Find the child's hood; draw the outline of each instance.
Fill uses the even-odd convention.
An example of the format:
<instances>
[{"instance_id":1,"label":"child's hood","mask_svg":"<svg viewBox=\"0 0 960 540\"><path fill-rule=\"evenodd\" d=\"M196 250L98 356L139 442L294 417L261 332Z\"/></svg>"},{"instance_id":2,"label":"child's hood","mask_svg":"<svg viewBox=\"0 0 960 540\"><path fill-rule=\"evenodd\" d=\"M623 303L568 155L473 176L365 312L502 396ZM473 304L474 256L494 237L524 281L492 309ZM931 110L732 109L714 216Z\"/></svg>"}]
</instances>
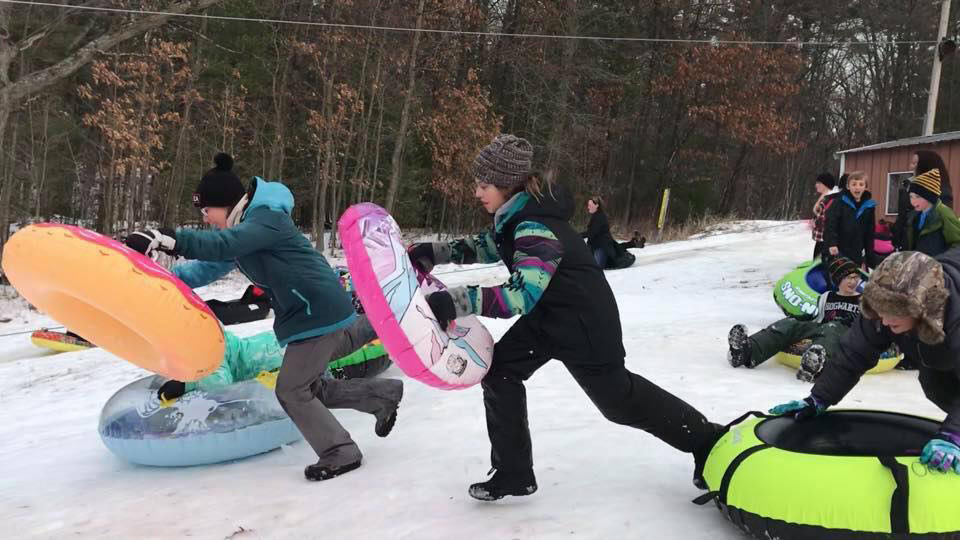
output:
<instances>
[{"instance_id":1,"label":"child's hood","mask_svg":"<svg viewBox=\"0 0 960 540\"><path fill-rule=\"evenodd\" d=\"M279 182L268 182L259 177L255 177L250 191L253 195L247 209L248 211L258 207L265 207L271 210L283 212L287 214L291 214L294 204L294 200L291 190Z\"/></svg>"}]
</instances>

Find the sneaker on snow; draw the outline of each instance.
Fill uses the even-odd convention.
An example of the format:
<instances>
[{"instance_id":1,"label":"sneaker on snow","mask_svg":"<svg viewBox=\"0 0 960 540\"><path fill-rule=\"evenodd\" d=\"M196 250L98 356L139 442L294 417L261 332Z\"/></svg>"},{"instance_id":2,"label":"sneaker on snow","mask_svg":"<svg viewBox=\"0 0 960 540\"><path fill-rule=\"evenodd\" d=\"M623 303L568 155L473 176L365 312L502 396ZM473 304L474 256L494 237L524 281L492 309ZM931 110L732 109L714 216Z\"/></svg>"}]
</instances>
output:
<instances>
[{"instance_id":1,"label":"sneaker on snow","mask_svg":"<svg viewBox=\"0 0 960 540\"><path fill-rule=\"evenodd\" d=\"M468 492L471 497L483 501L495 501L507 496L521 496L530 495L536 492L538 488L534 474L532 470L515 473L508 473L491 468L493 475L491 479L485 482L477 483L470 486Z\"/></svg>"},{"instance_id":2,"label":"sneaker on snow","mask_svg":"<svg viewBox=\"0 0 960 540\"><path fill-rule=\"evenodd\" d=\"M813 382L819 374L823 367L826 361L826 352L823 346L819 345L811 345L803 354L801 358L801 365L796 375L797 379L806 382Z\"/></svg>"},{"instance_id":3,"label":"sneaker on snow","mask_svg":"<svg viewBox=\"0 0 960 540\"><path fill-rule=\"evenodd\" d=\"M395 395L389 398L388 405L376 413L376 417L375 432L377 436L382 437L388 436L395 424L397 416L397 410L403 395L403 384L401 380L394 380L396 388Z\"/></svg>"},{"instance_id":4,"label":"sneaker on snow","mask_svg":"<svg viewBox=\"0 0 960 540\"><path fill-rule=\"evenodd\" d=\"M332 465L319 462L315 464L307 466L304 471L305 478L312 481L321 481L330 479L354 470L361 466L362 460L358 459L356 461L340 465Z\"/></svg>"},{"instance_id":5,"label":"sneaker on snow","mask_svg":"<svg viewBox=\"0 0 960 540\"><path fill-rule=\"evenodd\" d=\"M736 368L745 365L749 366L750 347L749 343L747 330L745 326L741 324L736 324L730 330L728 334L728 360L732 367Z\"/></svg>"}]
</instances>

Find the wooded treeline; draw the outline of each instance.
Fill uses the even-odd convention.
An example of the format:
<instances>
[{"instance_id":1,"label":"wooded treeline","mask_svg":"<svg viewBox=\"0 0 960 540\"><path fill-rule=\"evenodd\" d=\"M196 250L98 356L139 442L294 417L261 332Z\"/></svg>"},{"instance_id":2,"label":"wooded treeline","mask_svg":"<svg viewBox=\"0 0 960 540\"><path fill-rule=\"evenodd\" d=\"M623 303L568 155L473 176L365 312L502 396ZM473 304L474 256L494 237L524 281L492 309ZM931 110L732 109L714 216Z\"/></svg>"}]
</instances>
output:
<instances>
[{"instance_id":1,"label":"wooded treeline","mask_svg":"<svg viewBox=\"0 0 960 540\"><path fill-rule=\"evenodd\" d=\"M538 169L576 192L580 202L592 194L604 194L612 222L624 228L654 216L661 189L672 187L671 220L682 220L708 212L754 218L791 218L810 211L813 177L822 170L836 170L835 150L921 133L933 52L931 46L906 42L935 39L940 4L932 0L643 0L639 1L513 0L167 0L93 0L81 5L264 19L400 28L543 35L643 37L664 40L738 40L794 43L757 45L589 40L366 29L101 12L0 3L0 243L11 223L56 219L77 222L112 235L148 223L175 225L199 220L189 195L218 150L234 154L238 175L281 179L292 188L298 202L294 216L305 231L316 233L353 202L370 199L391 209L401 225L447 231L475 228L483 219L473 201L470 168L474 152L500 131L527 137L537 148ZM960 81L954 56L945 64L936 131L960 130L960 110L953 105ZM799 42L873 41L883 44L795 45Z\"/></svg>"}]
</instances>

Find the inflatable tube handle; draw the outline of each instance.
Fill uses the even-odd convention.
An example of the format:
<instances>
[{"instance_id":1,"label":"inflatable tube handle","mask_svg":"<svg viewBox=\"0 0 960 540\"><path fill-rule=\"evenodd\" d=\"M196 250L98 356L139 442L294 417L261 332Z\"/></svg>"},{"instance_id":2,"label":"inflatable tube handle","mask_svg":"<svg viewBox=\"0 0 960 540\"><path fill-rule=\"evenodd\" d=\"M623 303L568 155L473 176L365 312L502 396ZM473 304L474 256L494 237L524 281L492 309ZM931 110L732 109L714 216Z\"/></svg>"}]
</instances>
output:
<instances>
[{"instance_id":1,"label":"inflatable tube handle","mask_svg":"<svg viewBox=\"0 0 960 540\"><path fill-rule=\"evenodd\" d=\"M719 492L715 491L710 491L690 501L694 504L698 506L702 506L713 500L717 498Z\"/></svg>"},{"instance_id":2,"label":"inflatable tube handle","mask_svg":"<svg viewBox=\"0 0 960 540\"><path fill-rule=\"evenodd\" d=\"M726 433L732 427L742 422L751 416L765 419L776 418L776 415L772 415L758 411L748 411L739 417L724 426L723 433Z\"/></svg>"},{"instance_id":3,"label":"inflatable tube handle","mask_svg":"<svg viewBox=\"0 0 960 540\"><path fill-rule=\"evenodd\" d=\"M768 414L758 411L748 411L724 426L717 434L717 440L729 431L734 426L739 424L751 416L766 419L777 418L777 416Z\"/></svg>"},{"instance_id":4,"label":"inflatable tube handle","mask_svg":"<svg viewBox=\"0 0 960 540\"><path fill-rule=\"evenodd\" d=\"M891 531L894 534L910 534L909 519L909 487L908 470L906 466L898 462L891 456L877 456L879 462L889 469L894 478L896 484L896 488L892 494L891 503L890 519Z\"/></svg>"}]
</instances>

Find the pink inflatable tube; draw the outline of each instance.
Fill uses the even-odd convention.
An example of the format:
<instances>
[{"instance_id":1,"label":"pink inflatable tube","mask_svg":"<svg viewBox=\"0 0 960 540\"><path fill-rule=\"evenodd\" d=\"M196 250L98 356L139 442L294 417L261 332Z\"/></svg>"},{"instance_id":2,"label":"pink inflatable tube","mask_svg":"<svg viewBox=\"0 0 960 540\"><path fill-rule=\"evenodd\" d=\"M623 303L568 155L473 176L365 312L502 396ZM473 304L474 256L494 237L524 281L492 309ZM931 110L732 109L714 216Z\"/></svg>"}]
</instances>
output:
<instances>
[{"instance_id":1,"label":"pink inflatable tube","mask_svg":"<svg viewBox=\"0 0 960 540\"><path fill-rule=\"evenodd\" d=\"M348 267L364 310L390 357L407 375L428 385L443 389L462 389L478 383L488 371L492 358L494 341L490 333L474 316L462 317L449 325L447 331L442 331L425 299L425 295L445 287L433 276L420 276L412 266L402 242L400 229L394 220L383 208L371 203L363 203L349 207L338 222Z\"/></svg>"}]
</instances>

